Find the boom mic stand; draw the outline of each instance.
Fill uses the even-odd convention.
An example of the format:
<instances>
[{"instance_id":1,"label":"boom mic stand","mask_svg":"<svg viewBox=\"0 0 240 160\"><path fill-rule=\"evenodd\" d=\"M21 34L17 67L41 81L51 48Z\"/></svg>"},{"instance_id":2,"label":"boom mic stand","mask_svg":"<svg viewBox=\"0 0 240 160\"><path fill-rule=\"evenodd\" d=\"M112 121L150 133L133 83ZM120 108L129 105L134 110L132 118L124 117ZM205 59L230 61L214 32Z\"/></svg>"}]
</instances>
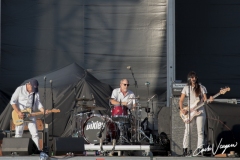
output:
<instances>
[{"instance_id":1,"label":"boom mic stand","mask_svg":"<svg viewBox=\"0 0 240 160\"><path fill-rule=\"evenodd\" d=\"M137 96L138 94L137 93L137 89L138 87L137 82L134 76L134 73L132 71L131 66L128 66L127 69L131 71L132 76L134 80L135 92Z\"/></svg>"},{"instance_id":2,"label":"boom mic stand","mask_svg":"<svg viewBox=\"0 0 240 160\"><path fill-rule=\"evenodd\" d=\"M52 80L50 80L51 89L52 103L52 110L54 108L54 104L53 93ZM54 131L54 123L53 118L54 120L54 114L52 114L52 139L53 141Z\"/></svg>"},{"instance_id":3,"label":"boom mic stand","mask_svg":"<svg viewBox=\"0 0 240 160\"><path fill-rule=\"evenodd\" d=\"M48 150L48 146L46 145L47 143L46 142L47 138L46 137L47 135L45 131L45 119L46 113L45 115L46 109L46 76L44 76L44 100L45 104L43 106L44 110L43 119L43 136L44 134L43 139L43 152L47 153L47 155L49 151Z\"/></svg>"},{"instance_id":4,"label":"boom mic stand","mask_svg":"<svg viewBox=\"0 0 240 160\"><path fill-rule=\"evenodd\" d=\"M188 125L188 134L189 136L188 137L189 141L188 139L189 149L189 156L192 156L191 141L191 127L190 129L191 126L189 121ZM190 90L191 86L189 84L188 87L188 104L189 108L188 115L189 120L190 120Z\"/></svg>"}]
</instances>

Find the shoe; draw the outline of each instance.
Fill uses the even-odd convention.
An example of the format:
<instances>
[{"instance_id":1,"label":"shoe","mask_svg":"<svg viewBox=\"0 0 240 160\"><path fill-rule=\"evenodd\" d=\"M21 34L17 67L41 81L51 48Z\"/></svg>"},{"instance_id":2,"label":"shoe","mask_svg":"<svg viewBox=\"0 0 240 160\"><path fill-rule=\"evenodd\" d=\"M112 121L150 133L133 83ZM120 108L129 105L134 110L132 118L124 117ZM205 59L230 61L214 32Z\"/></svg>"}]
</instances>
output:
<instances>
[{"instance_id":1,"label":"shoe","mask_svg":"<svg viewBox=\"0 0 240 160\"><path fill-rule=\"evenodd\" d=\"M183 155L182 156L184 157L188 155L187 150L187 148L183 148Z\"/></svg>"}]
</instances>

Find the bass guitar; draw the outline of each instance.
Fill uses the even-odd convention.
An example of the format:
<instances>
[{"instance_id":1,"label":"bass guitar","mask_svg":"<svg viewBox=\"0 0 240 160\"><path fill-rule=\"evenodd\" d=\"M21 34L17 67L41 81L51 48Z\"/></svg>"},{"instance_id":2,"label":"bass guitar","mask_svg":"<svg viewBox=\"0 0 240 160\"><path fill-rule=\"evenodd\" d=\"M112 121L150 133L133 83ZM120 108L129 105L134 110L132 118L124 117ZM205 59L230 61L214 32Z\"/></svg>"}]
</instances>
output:
<instances>
[{"instance_id":1,"label":"bass guitar","mask_svg":"<svg viewBox=\"0 0 240 160\"><path fill-rule=\"evenodd\" d=\"M199 115L203 112L201 111L196 110L198 109L204 105L209 102L209 98L206 102L200 102L199 104L199 101L195 101L189 108L188 106L183 108L183 109L187 111L184 115L181 111L180 109L180 116L182 119L184 123L190 123L194 117ZM230 91L230 88L229 87L225 87L225 88L220 90L220 92L219 92L213 96L213 99L217 97L222 94L224 94L228 91ZM190 112L190 119L189 117L189 113L187 112Z\"/></svg>"},{"instance_id":2,"label":"bass guitar","mask_svg":"<svg viewBox=\"0 0 240 160\"><path fill-rule=\"evenodd\" d=\"M16 111L14 110L12 111L12 115L13 123L16 125L20 125L24 123L25 122L30 121L32 120L27 119L30 117L45 114L42 112L35 112L31 113L31 109L30 108L26 108L28 109L22 110L20 111L22 112L24 116L23 116L24 118L23 119L19 118L19 117ZM51 109L53 110L48 110L48 113L57 113L61 111L58 109Z\"/></svg>"}]
</instances>

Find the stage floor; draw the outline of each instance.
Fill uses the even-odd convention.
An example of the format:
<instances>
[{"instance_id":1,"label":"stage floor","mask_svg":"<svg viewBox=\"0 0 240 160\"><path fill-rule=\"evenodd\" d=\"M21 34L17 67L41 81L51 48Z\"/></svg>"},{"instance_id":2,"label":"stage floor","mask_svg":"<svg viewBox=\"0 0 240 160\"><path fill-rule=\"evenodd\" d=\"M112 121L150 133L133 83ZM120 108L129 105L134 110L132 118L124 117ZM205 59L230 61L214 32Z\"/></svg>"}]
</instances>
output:
<instances>
[{"instance_id":1,"label":"stage floor","mask_svg":"<svg viewBox=\"0 0 240 160\"><path fill-rule=\"evenodd\" d=\"M217 158L215 157L148 157L124 156L115 156L111 157L107 156L76 156L72 157L68 156L56 156L54 157L49 157L48 160L60 160L64 159L79 160L79 159L84 160L181 160L190 159L197 160L205 158L203 159L205 160L212 160ZM1 155L0 160L7 160L11 159L22 160L40 160L39 156L35 155L36 156L2 156ZM235 158L231 158L227 157L229 158L223 158L227 160L233 159ZM238 158L240 157L237 157L234 159Z\"/></svg>"}]
</instances>

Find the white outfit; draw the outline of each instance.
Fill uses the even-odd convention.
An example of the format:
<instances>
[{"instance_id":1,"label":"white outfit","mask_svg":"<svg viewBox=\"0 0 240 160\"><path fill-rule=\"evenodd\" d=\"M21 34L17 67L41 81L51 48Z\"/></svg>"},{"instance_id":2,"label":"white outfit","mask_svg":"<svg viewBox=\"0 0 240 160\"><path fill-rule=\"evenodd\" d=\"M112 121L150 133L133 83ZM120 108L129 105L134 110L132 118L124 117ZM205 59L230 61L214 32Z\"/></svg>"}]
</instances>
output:
<instances>
[{"instance_id":1,"label":"white outfit","mask_svg":"<svg viewBox=\"0 0 240 160\"><path fill-rule=\"evenodd\" d=\"M33 97L33 92L31 93L28 92L26 88L26 85L22 85L17 88L13 94L11 99L10 101L10 105L15 104L20 108L18 109L23 110L27 108L32 108L32 110L33 112L38 110L43 107L40 101L39 94L40 93L35 93L35 97L34 104L32 107ZM15 126L15 137L22 137L23 132L25 124L26 125L28 125L28 128L32 136L32 138L39 150L39 138L37 129L36 124L36 117L29 117L30 120L32 120L32 122L25 122L21 125Z\"/></svg>"},{"instance_id":2,"label":"white outfit","mask_svg":"<svg viewBox=\"0 0 240 160\"><path fill-rule=\"evenodd\" d=\"M189 133L192 133L192 129L195 123L197 126L198 141L197 146L199 148L203 148L204 140L204 124L205 126L206 115L205 111L204 106L201 107L197 110L203 112L199 115L194 117L190 123L190 132L188 132L189 130L189 126L186 122L185 125L185 130L183 140L183 148L188 148L189 146ZM201 85L200 84L201 91L201 95L197 97L195 94L195 93L194 89L190 86L190 104L193 104L195 101L200 100L202 103L203 99L203 94L207 94L207 91L205 87ZM189 95L189 86L185 86L182 91L181 93L188 97ZM189 103L188 106L190 106Z\"/></svg>"},{"instance_id":3,"label":"white outfit","mask_svg":"<svg viewBox=\"0 0 240 160\"><path fill-rule=\"evenodd\" d=\"M127 93L125 97L122 92L121 93L120 88L117 88L113 90L111 97L112 98L117 101L122 103L123 102L127 102L127 106L130 110L132 107L136 102L136 100L134 99L128 99L131 98L135 98L135 96L133 92L129 90L128 89Z\"/></svg>"}]
</instances>

